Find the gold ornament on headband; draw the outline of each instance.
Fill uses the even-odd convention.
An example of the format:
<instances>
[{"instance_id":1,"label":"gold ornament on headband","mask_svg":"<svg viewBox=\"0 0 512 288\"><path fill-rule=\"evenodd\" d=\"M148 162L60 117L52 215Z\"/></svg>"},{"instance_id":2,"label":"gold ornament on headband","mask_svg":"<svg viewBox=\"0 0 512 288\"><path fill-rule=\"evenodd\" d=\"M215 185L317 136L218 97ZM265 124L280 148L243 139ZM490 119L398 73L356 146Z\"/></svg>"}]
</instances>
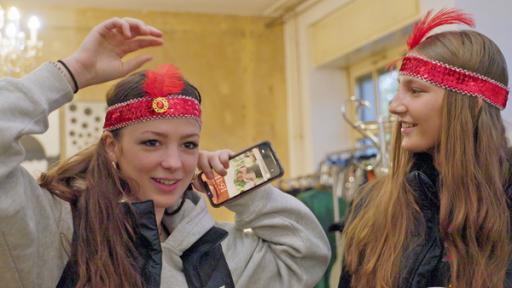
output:
<instances>
[{"instance_id":1,"label":"gold ornament on headband","mask_svg":"<svg viewBox=\"0 0 512 288\"><path fill-rule=\"evenodd\" d=\"M167 99L164 97L157 97L159 98L155 98L152 103L153 110L158 113L163 113L167 111L169 107L169 103Z\"/></svg>"}]
</instances>

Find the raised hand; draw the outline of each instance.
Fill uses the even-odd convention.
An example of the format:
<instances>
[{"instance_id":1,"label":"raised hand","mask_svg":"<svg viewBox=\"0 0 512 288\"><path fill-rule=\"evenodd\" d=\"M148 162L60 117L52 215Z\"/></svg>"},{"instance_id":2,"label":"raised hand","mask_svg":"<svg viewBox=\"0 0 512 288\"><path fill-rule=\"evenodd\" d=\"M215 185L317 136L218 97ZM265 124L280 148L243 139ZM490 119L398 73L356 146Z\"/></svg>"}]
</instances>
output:
<instances>
[{"instance_id":1,"label":"raised hand","mask_svg":"<svg viewBox=\"0 0 512 288\"><path fill-rule=\"evenodd\" d=\"M77 51L67 58L62 59L70 68L76 79L80 88L81 88L115 79L127 75L140 67L153 58L148 55L144 55L138 56L123 62L123 57L130 53L144 48L162 45L163 41L161 32L157 29L144 23L143 21L132 18L112 18L94 27L86 37Z\"/></svg>"}]
</instances>

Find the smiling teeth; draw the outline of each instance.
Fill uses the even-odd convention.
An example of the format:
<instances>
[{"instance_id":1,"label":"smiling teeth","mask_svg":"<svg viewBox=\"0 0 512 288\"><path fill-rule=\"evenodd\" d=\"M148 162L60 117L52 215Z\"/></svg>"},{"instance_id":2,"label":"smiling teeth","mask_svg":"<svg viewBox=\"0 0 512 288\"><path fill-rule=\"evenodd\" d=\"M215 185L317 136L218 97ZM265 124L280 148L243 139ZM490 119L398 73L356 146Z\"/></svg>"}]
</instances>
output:
<instances>
[{"instance_id":1,"label":"smiling teeth","mask_svg":"<svg viewBox=\"0 0 512 288\"><path fill-rule=\"evenodd\" d=\"M153 178L156 179L154 180L162 184L167 185L171 185L177 182L176 180L169 180L157 178Z\"/></svg>"},{"instance_id":2,"label":"smiling teeth","mask_svg":"<svg viewBox=\"0 0 512 288\"><path fill-rule=\"evenodd\" d=\"M411 128L417 126L414 124L402 122L402 128Z\"/></svg>"}]
</instances>

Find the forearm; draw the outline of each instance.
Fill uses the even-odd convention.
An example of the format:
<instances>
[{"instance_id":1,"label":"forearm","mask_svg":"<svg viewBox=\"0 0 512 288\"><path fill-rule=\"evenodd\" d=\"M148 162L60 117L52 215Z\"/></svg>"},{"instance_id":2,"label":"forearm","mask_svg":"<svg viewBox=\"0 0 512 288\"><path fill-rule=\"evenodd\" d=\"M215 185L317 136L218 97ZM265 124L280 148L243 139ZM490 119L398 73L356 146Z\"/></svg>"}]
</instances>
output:
<instances>
[{"instance_id":1,"label":"forearm","mask_svg":"<svg viewBox=\"0 0 512 288\"><path fill-rule=\"evenodd\" d=\"M72 93L71 89L62 75L58 72L57 68L50 64L44 64L33 72L20 79L16 79L8 78L0 80L0 96L2 100L2 105L0 105L0 151L2 151L0 155L0 180L4 177L23 160L24 155L23 150L18 140L22 135L29 134L35 134L44 132L48 126L48 114L72 99Z\"/></svg>"},{"instance_id":2,"label":"forearm","mask_svg":"<svg viewBox=\"0 0 512 288\"><path fill-rule=\"evenodd\" d=\"M236 213L236 222L235 229L239 231L241 239L245 237L244 241L249 242L253 241L253 249L248 261L256 261L260 264L247 265L243 267L253 267L251 271L241 271L239 284L250 283L254 274L266 280L259 280L261 284L266 283L270 284L297 285L292 287L312 287L322 276L328 264L330 257L330 250L327 238L318 222L310 210L295 198L278 190L270 185L252 192L248 195L225 206ZM249 227L253 232L240 232Z\"/></svg>"}]
</instances>

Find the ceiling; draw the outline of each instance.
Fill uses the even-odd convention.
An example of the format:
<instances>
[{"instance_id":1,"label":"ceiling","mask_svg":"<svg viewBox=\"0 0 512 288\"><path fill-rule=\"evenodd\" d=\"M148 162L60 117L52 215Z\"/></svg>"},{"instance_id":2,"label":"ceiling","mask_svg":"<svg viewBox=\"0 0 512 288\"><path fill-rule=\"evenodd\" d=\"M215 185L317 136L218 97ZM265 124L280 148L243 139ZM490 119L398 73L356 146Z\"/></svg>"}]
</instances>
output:
<instances>
[{"instance_id":1,"label":"ceiling","mask_svg":"<svg viewBox=\"0 0 512 288\"><path fill-rule=\"evenodd\" d=\"M154 10L181 12L210 13L217 14L225 14L250 16L275 16L281 12L281 10L300 1L298 0L23 0L24 5L32 3L42 5L55 5L79 7L111 8Z\"/></svg>"}]
</instances>

